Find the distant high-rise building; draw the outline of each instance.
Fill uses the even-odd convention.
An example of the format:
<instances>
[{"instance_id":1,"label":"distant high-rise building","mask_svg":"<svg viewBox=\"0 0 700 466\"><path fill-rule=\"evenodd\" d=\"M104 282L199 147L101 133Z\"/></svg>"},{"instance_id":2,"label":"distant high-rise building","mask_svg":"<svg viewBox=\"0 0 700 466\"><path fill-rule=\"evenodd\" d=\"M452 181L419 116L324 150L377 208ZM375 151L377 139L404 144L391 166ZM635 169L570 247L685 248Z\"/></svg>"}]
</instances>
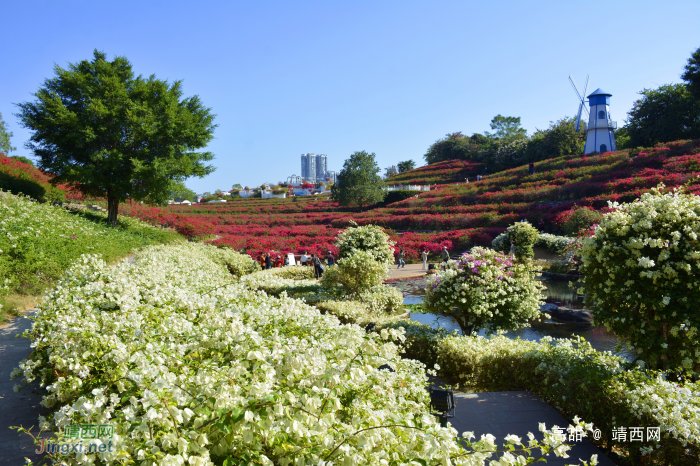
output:
<instances>
[{"instance_id":1,"label":"distant high-rise building","mask_svg":"<svg viewBox=\"0 0 700 466\"><path fill-rule=\"evenodd\" d=\"M326 175L329 179L330 182L331 180L334 184L337 183L337 173L334 171L328 171L327 170Z\"/></svg>"},{"instance_id":2,"label":"distant high-rise building","mask_svg":"<svg viewBox=\"0 0 700 466\"><path fill-rule=\"evenodd\" d=\"M327 169L327 154L320 154L316 156L316 182L326 181L325 180Z\"/></svg>"},{"instance_id":3,"label":"distant high-rise building","mask_svg":"<svg viewBox=\"0 0 700 466\"><path fill-rule=\"evenodd\" d=\"M327 154L321 154L307 153L301 155L301 177L307 180L308 182L313 183L324 181L327 174Z\"/></svg>"}]
</instances>

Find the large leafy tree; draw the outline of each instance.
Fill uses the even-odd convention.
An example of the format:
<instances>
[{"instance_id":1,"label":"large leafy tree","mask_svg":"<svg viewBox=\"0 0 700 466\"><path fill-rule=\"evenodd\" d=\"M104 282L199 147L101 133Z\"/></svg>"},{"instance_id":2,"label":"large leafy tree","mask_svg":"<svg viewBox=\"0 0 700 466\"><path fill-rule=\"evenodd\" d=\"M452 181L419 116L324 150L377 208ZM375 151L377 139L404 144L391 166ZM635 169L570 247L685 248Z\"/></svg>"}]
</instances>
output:
<instances>
[{"instance_id":1,"label":"large leafy tree","mask_svg":"<svg viewBox=\"0 0 700 466\"><path fill-rule=\"evenodd\" d=\"M10 144L10 139L13 135L13 133L9 131L5 122L2 117L2 115L0 112L0 152L8 156L10 152L17 149Z\"/></svg>"},{"instance_id":2,"label":"large leafy tree","mask_svg":"<svg viewBox=\"0 0 700 466\"><path fill-rule=\"evenodd\" d=\"M486 136L493 139L501 139L524 138L527 136L527 131L521 127L521 117L503 116L499 114L491 120L490 126L494 133L485 132Z\"/></svg>"},{"instance_id":3,"label":"large leafy tree","mask_svg":"<svg viewBox=\"0 0 700 466\"><path fill-rule=\"evenodd\" d=\"M215 157L209 152L196 152L211 141L215 127L211 110L203 105L197 96L182 98L181 81L171 83L151 77L134 76L130 62L124 57L116 57L110 63L104 53L95 50L93 59L69 65L67 69L55 66L55 77L46 80L35 94L36 100L19 104L19 117L23 125L33 131L28 147L40 158L40 167L56 175L53 181L71 184L84 193L106 197L108 204L108 220L116 226L119 203L128 199L143 200L160 203L166 201L174 185L191 176L201 177L214 171L214 167L204 164Z\"/></svg>"},{"instance_id":4,"label":"large leafy tree","mask_svg":"<svg viewBox=\"0 0 700 466\"><path fill-rule=\"evenodd\" d=\"M457 159L466 160L472 158L478 151L479 147L479 143L485 143L487 139L482 135L476 135L471 138L467 137L459 131L454 133L449 133L443 138L438 140L429 147L424 157L427 163L431 164L443 161Z\"/></svg>"},{"instance_id":5,"label":"large leafy tree","mask_svg":"<svg viewBox=\"0 0 700 466\"><path fill-rule=\"evenodd\" d=\"M361 207L383 201L386 194L385 185L379 174L380 168L376 162L374 153L370 154L364 151L354 153L345 161L344 166L338 175L337 183L332 186L331 198L335 201L346 206L353 204Z\"/></svg>"},{"instance_id":6,"label":"large leafy tree","mask_svg":"<svg viewBox=\"0 0 700 466\"><path fill-rule=\"evenodd\" d=\"M586 132L582 130L583 123L577 133L575 126L575 119L565 117L555 122L550 122L549 128L544 130L537 130L532 136L527 146L526 153L527 161L532 162L558 157L564 155L579 154L583 152L586 138Z\"/></svg>"},{"instance_id":7,"label":"large leafy tree","mask_svg":"<svg viewBox=\"0 0 700 466\"><path fill-rule=\"evenodd\" d=\"M650 146L660 142L666 142L675 140L696 138L700 137L700 100L694 98L686 86L682 84L670 84L661 86L657 89L645 89L640 92L642 97L635 102L629 113L625 128L629 138L628 147L645 146Z\"/></svg>"},{"instance_id":8,"label":"large leafy tree","mask_svg":"<svg viewBox=\"0 0 700 466\"><path fill-rule=\"evenodd\" d=\"M688 60L688 62L684 68L684 72L681 78L686 81L686 85L691 94L697 99L700 100L700 46L691 56Z\"/></svg>"},{"instance_id":9,"label":"large leafy tree","mask_svg":"<svg viewBox=\"0 0 700 466\"><path fill-rule=\"evenodd\" d=\"M408 161L403 161L398 163L398 167L399 173L402 173L411 170L415 168L415 162L412 160L406 160Z\"/></svg>"}]
</instances>

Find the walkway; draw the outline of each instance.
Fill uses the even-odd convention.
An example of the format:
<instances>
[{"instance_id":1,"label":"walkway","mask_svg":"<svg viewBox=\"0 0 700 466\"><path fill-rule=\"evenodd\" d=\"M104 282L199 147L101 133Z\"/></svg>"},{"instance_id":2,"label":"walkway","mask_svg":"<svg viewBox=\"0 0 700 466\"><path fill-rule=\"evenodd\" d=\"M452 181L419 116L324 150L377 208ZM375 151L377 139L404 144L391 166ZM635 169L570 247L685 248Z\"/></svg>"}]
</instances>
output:
<instances>
[{"instance_id":1,"label":"walkway","mask_svg":"<svg viewBox=\"0 0 700 466\"><path fill-rule=\"evenodd\" d=\"M418 264L406 264L404 268L398 269L397 270L396 265L390 267L388 277L389 279L406 278L420 277L425 275L426 271L422 269L422 263Z\"/></svg>"},{"instance_id":2,"label":"walkway","mask_svg":"<svg viewBox=\"0 0 700 466\"><path fill-rule=\"evenodd\" d=\"M461 435L467 431L473 431L476 440L480 439L481 435L490 433L496 436L496 445L500 447L504 436L510 434L520 436L526 445L528 432L532 432L539 441L544 437L539 431L539 423L543 421L549 430L555 425L564 428L570 423L548 404L535 394L525 391L512 391L510 392L494 392L470 394L455 394L456 400L455 418L448 420ZM546 458L548 466L562 466L568 464L581 464L578 459L588 461L593 454L598 454L598 464L602 466L614 466L615 464L588 440L579 443L573 442L574 446L568 453L571 458L558 458L552 454ZM539 449L532 457L539 458Z\"/></svg>"}]
</instances>

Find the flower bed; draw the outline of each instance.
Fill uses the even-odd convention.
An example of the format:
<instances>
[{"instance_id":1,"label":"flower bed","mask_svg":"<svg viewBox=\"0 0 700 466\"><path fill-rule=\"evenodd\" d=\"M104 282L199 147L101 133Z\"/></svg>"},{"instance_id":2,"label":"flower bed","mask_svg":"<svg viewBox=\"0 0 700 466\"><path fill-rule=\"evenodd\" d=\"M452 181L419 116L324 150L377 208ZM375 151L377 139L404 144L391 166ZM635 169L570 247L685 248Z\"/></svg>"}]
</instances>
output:
<instances>
[{"instance_id":1,"label":"flower bed","mask_svg":"<svg viewBox=\"0 0 700 466\"><path fill-rule=\"evenodd\" d=\"M475 444L458 442L453 428L443 428L428 413L425 368L420 362L400 358L401 330L387 329L369 335L356 325L341 325L338 320L294 299L270 297L233 281L221 251L205 245L190 244L173 247L151 247L137 254L135 265L123 261L111 267L95 256L84 256L47 297L29 334L35 351L13 374L29 382L38 379L47 390L42 403L57 410L52 417L40 420L43 428L58 428L55 440L70 446L82 441L69 436L69 424L114 425L114 435L100 452L71 451L64 455L50 453L55 461L67 460L74 464L210 465L385 464L482 464L495 447L492 435ZM545 432L545 450L567 451L549 432ZM508 450L521 443L521 439L507 436ZM378 369L389 364L391 371Z\"/></svg>"}]
</instances>

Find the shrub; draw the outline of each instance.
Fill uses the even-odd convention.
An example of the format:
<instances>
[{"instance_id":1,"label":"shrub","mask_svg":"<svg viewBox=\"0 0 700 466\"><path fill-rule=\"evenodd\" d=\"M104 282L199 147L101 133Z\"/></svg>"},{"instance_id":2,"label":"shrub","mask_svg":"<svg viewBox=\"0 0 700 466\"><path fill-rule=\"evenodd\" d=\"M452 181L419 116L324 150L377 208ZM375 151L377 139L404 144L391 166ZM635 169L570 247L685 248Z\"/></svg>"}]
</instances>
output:
<instances>
[{"instance_id":1,"label":"shrub","mask_svg":"<svg viewBox=\"0 0 700 466\"><path fill-rule=\"evenodd\" d=\"M531 261L534 257L533 247L537 242L539 235L539 231L527 222L518 222L507 228L506 235L509 243L514 240L515 246L514 250L516 259L520 262L524 262Z\"/></svg>"},{"instance_id":2,"label":"shrub","mask_svg":"<svg viewBox=\"0 0 700 466\"><path fill-rule=\"evenodd\" d=\"M535 246L542 247L555 254L560 255L564 254L566 249L565 248L576 240L575 238L555 235L547 233L539 233L539 236Z\"/></svg>"},{"instance_id":3,"label":"shrub","mask_svg":"<svg viewBox=\"0 0 700 466\"><path fill-rule=\"evenodd\" d=\"M537 318L544 288L534 277L529 268L524 265L512 263L509 258L490 249L475 247L457 262L450 262L449 268L429 278L424 303L425 309L431 313L454 317L465 335L469 335L484 329L490 332L520 328L527 325L524 320Z\"/></svg>"},{"instance_id":4,"label":"shrub","mask_svg":"<svg viewBox=\"0 0 700 466\"><path fill-rule=\"evenodd\" d=\"M566 235L574 236L580 233L580 232L590 230L593 225L600 223L602 217L601 213L596 211L592 208L587 206L581 207L576 206L572 209L561 214L555 221Z\"/></svg>"},{"instance_id":5,"label":"shrub","mask_svg":"<svg viewBox=\"0 0 700 466\"><path fill-rule=\"evenodd\" d=\"M368 253L373 260L387 267L394 263L394 256L393 245L395 244L383 230L378 226L372 224L364 226L357 226L348 228L339 233L335 244L339 250L339 259L349 257L354 254L354 251L362 251Z\"/></svg>"},{"instance_id":6,"label":"shrub","mask_svg":"<svg viewBox=\"0 0 700 466\"><path fill-rule=\"evenodd\" d=\"M345 256L336 262L336 266L327 268L321 279L321 284L324 290L332 290L338 286L342 287L344 292L352 295L362 302L365 299L361 296L371 289L382 284L383 280L386 275L387 271L386 265L375 260L373 255L370 252L356 249L350 256Z\"/></svg>"},{"instance_id":7,"label":"shrub","mask_svg":"<svg viewBox=\"0 0 700 466\"><path fill-rule=\"evenodd\" d=\"M593 236L584 240L581 255L581 271L585 274L584 285L587 295L587 306L595 312L596 320L626 340L627 346L633 349L652 367L667 369L684 368L691 371L700 360L700 340L697 333L700 326L698 307L700 300L700 257L697 244L700 231L700 197L677 190L663 193L661 185L630 204L609 203L614 211L605 215Z\"/></svg>"}]
</instances>

